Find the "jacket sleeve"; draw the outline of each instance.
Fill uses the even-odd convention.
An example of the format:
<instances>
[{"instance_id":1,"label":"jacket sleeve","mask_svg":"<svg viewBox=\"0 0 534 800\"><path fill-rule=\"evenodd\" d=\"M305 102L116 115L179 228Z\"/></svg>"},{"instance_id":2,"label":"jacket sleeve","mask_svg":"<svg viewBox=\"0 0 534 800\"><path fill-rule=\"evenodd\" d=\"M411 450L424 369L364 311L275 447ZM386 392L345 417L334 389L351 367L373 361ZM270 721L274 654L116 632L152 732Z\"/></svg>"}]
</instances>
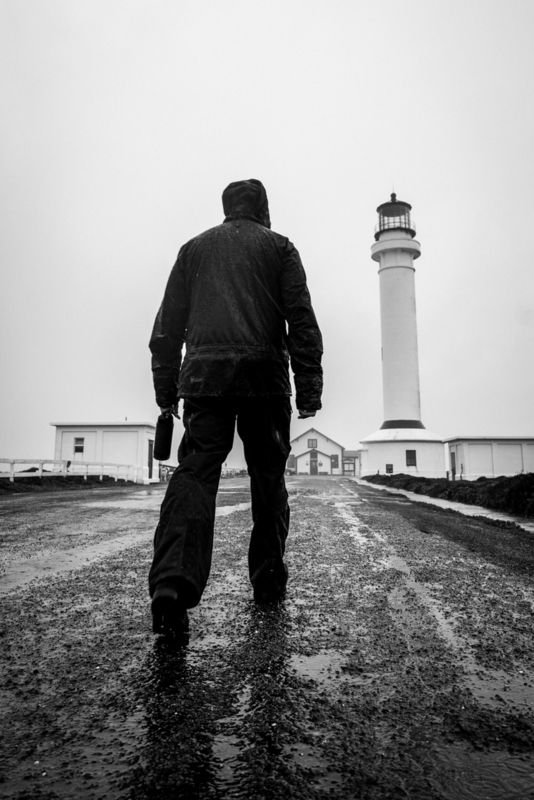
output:
<instances>
[{"instance_id":1,"label":"jacket sleeve","mask_svg":"<svg viewBox=\"0 0 534 800\"><path fill-rule=\"evenodd\" d=\"M287 342L296 390L296 404L298 409L317 410L321 408L321 397L323 385L323 374L321 364L323 349L322 338L312 306L311 299L307 286L305 272L298 251L288 240L285 250L283 260L281 282L283 308L288 327Z\"/></svg>"},{"instance_id":2,"label":"jacket sleeve","mask_svg":"<svg viewBox=\"0 0 534 800\"><path fill-rule=\"evenodd\" d=\"M186 269L184 249L182 247L169 278L163 300L156 317L149 345L152 355L152 371L157 404L160 408L173 406L178 401L178 382L189 312L189 304L186 280Z\"/></svg>"}]
</instances>

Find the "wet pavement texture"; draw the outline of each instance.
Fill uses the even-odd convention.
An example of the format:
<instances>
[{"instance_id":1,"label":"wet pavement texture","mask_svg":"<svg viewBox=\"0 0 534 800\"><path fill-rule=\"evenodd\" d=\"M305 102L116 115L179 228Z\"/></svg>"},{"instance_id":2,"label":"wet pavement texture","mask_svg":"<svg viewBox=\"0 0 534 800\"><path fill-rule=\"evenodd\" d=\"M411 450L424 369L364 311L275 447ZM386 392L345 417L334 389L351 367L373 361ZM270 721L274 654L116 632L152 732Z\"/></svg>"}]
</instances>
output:
<instances>
[{"instance_id":1,"label":"wet pavement texture","mask_svg":"<svg viewBox=\"0 0 534 800\"><path fill-rule=\"evenodd\" d=\"M534 534L534 519L502 512L476 505L448 500L410 491L403 489L399 489L371 482L354 479L357 484L364 486L372 485L374 488L385 491L389 494L397 494L405 497L415 502L424 503L446 509L457 511L468 516L483 517L489 520L494 520L502 522L510 522L519 527Z\"/></svg>"},{"instance_id":2,"label":"wet pavement texture","mask_svg":"<svg viewBox=\"0 0 534 800\"><path fill-rule=\"evenodd\" d=\"M118 798L141 800L152 798L265 798L413 798L417 800L527 800L534 797L534 537L528 531L435 508L343 478L288 478L292 522L286 558L291 576L286 601L276 606L255 606L247 576L246 555L251 524L248 480L241 478L221 481L212 573L201 605L190 612L191 632L186 640L169 639L151 634L147 581L154 527L165 487L134 487L0 498L1 686L1 798Z\"/></svg>"}]
</instances>

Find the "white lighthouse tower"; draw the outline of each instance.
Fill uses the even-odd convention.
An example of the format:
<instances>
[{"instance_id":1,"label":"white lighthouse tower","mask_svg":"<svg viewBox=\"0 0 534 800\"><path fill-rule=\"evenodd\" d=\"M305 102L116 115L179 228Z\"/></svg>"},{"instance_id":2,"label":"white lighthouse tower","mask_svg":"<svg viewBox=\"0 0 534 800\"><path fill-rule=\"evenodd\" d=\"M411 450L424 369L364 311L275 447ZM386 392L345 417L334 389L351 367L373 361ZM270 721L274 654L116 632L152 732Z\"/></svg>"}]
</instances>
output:
<instances>
[{"instance_id":1,"label":"white lighthouse tower","mask_svg":"<svg viewBox=\"0 0 534 800\"><path fill-rule=\"evenodd\" d=\"M377 207L379 217L375 232L375 242L371 251L372 259L379 263L384 419L381 429L362 441L360 474L393 473L405 473L428 477L441 477L445 475L445 458L443 440L426 430L421 419L415 290L415 273L414 260L421 255L421 247L415 237L415 226L411 219L411 205L398 199L392 193L391 200Z\"/></svg>"}]
</instances>

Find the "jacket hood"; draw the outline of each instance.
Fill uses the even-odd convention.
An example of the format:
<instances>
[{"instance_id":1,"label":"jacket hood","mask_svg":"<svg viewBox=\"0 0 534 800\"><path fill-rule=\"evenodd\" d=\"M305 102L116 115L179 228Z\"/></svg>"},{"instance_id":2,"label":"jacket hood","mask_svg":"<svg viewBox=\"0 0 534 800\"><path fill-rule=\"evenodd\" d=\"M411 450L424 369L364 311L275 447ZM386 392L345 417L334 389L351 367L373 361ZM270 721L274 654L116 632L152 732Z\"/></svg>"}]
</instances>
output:
<instances>
[{"instance_id":1,"label":"jacket hood","mask_svg":"<svg viewBox=\"0 0 534 800\"><path fill-rule=\"evenodd\" d=\"M241 218L251 219L269 228L271 227L266 190L261 182L255 179L250 179L230 183L224 191L222 197L225 221Z\"/></svg>"}]
</instances>

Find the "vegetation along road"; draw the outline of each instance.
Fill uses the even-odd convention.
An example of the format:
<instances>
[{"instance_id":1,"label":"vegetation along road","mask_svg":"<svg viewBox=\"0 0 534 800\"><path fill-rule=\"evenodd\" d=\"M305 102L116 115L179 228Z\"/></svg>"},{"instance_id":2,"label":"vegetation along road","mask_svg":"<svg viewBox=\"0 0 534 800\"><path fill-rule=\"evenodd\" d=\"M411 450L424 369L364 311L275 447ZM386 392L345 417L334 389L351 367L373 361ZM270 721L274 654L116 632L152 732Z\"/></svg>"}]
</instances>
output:
<instances>
[{"instance_id":1,"label":"vegetation along road","mask_svg":"<svg viewBox=\"0 0 534 800\"><path fill-rule=\"evenodd\" d=\"M1 797L6 798L108 798L112 799L225 798L365 798L527 800L534 797L534 537L528 532L418 504L345 478L289 477L292 526L286 555L290 573L287 601L277 606L256 607L247 579L246 556L250 523L250 495L246 478L221 481L213 569L203 602L191 612L191 634L185 642L152 635L146 583L154 530L164 487L125 487L0 497L1 614Z\"/></svg>"}]
</instances>

